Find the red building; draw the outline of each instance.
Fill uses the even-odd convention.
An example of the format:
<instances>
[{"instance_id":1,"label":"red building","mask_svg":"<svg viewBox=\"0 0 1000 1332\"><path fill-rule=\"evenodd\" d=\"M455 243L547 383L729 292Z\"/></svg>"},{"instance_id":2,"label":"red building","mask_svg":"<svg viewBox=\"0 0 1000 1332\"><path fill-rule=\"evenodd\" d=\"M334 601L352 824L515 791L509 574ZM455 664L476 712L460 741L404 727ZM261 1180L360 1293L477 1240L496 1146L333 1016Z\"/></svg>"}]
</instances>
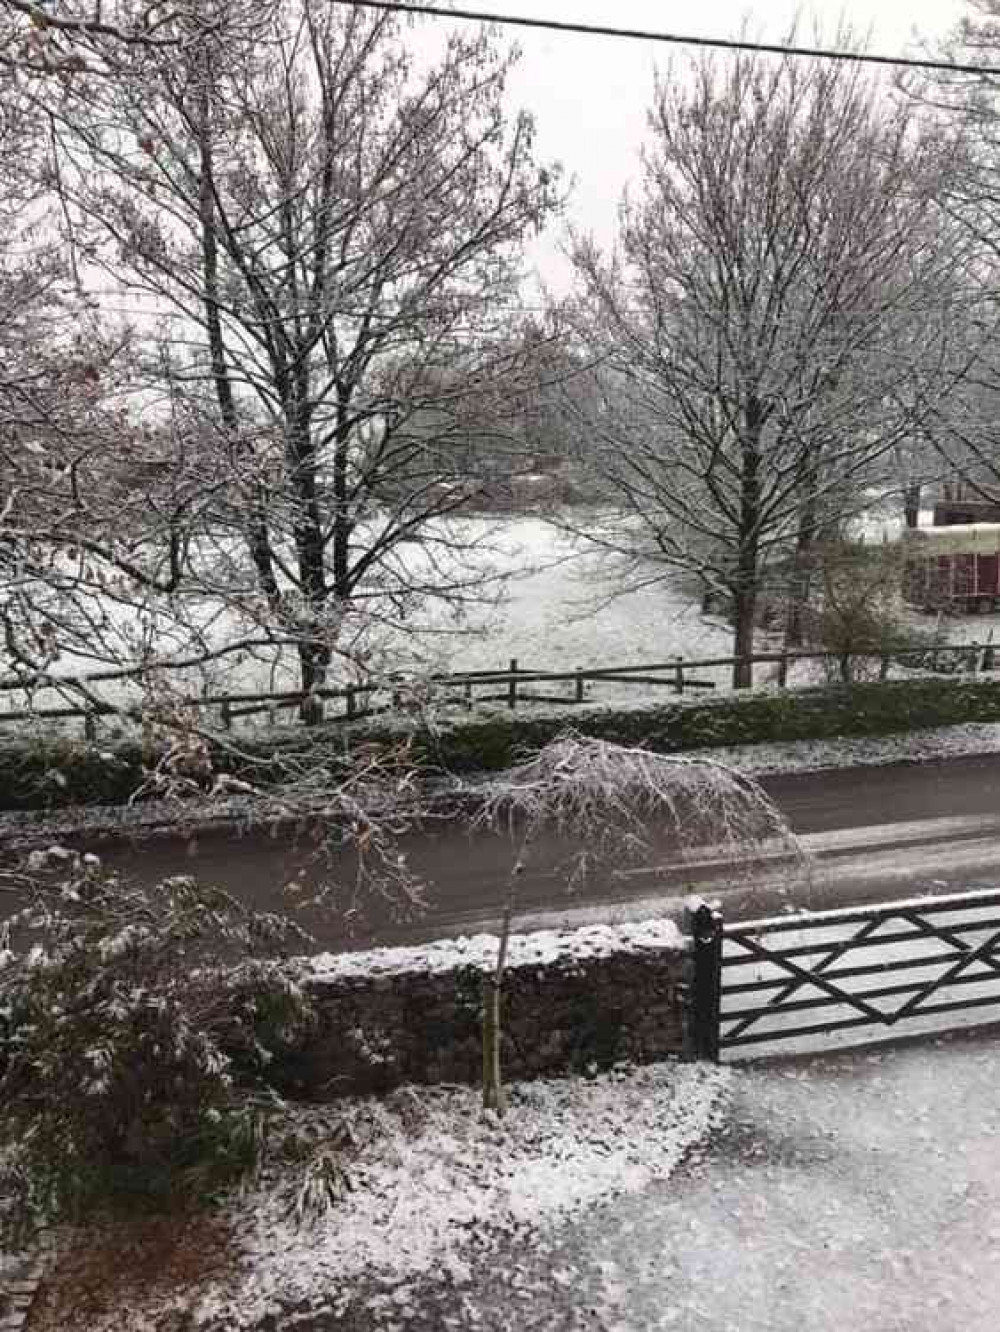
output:
<instances>
[{"instance_id":1,"label":"red building","mask_svg":"<svg viewBox=\"0 0 1000 1332\"><path fill-rule=\"evenodd\" d=\"M1000 522L975 522L958 525L909 529L904 538L906 553L903 584L904 599L913 606L929 611L986 612L1000 609Z\"/></svg>"}]
</instances>

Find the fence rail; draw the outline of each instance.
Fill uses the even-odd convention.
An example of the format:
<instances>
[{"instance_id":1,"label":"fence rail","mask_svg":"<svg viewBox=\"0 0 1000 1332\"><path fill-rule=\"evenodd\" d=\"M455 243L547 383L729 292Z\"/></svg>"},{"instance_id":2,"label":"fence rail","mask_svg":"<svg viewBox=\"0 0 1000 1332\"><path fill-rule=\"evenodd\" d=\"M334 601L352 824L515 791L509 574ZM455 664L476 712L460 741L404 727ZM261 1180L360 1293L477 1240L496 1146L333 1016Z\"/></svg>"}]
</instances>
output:
<instances>
[{"instance_id":1,"label":"fence rail","mask_svg":"<svg viewBox=\"0 0 1000 1332\"><path fill-rule=\"evenodd\" d=\"M324 715L327 702L341 702L341 710L326 719L348 721L387 712L415 710L424 694L470 707L485 702L502 702L512 709L523 703L581 704L587 701L587 687L613 684L671 690L675 695L716 689L716 681L699 677L700 672L733 668L741 662L779 667L771 683L787 688L790 666L808 660L832 663L841 679L852 679L860 661L876 665L879 680L887 679L892 662L902 664L915 659L932 672L959 670L991 672L996 669L996 647L990 642L859 653L801 650L760 652L748 657L682 658L650 663L605 665L557 671L524 667L513 657L506 668L439 673L417 680L401 674L319 689L307 694L299 690L178 695L171 699L171 707L216 713L220 724L228 730L237 720L268 715L272 722L282 710L308 710L314 720ZM99 717L118 717L142 723L142 705L93 699L84 704L28 707L0 711L0 724L39 719L82 721L86 735L94 736ZM71 689L110 683L105 673L88 685L87 677L36 684L36 689ZM0 682L0 696L26 688L10 678ZM121 682L139 683L138 673L121 677ZM569 686L564 692L537 687Z\"/></svg>"},{"instance_id":2,"label":"fence rail","mask_svg":"<svg viewBox=\"0 0 1000 1332\"><path fill-rule=\"evenodd\" d=\"M747 1046L773 1047L831 1033L893 1028L917 1019L945 1019L956 1026L960 1014L1000 1005L1000 890L987 890L729 924L724 924L720 911L701 905L692 920L696 963L693 995L696 1050L705 1057L718 1058L721 1052Z\"/></svg>"}]
</instances>

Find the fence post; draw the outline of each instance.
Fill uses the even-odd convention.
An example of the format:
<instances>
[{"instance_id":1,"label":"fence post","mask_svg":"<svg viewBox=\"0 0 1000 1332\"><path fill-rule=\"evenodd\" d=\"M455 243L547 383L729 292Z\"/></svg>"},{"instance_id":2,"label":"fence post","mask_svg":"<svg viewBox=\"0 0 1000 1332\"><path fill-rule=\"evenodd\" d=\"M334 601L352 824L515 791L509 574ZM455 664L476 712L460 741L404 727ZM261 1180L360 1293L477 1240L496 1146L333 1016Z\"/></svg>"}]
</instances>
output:
<instances>
[{"instance_id":1,"label":"fence post","mask_svg":"<svg viewBox=\"0 0 1000 1332\"><path fill-rule=\"evenodd\" d=\"M228 700L223 700L220 709L220 717L223 729L228 731L232 729L232 719L230 705Z\"/></svg>"},{"instance_id":2,"label":"fence post","mask_svg":"<svg viewBox=\"0 0 1000 1332\"><path fill-rule=\"evenodd\" d=\"M786 688L788 675L789 663L787 652L783 651L779 662L778 677L777 683L780 688Z\"/></svg>"},{"instance_id":3,"label":"fence post","mask_svg":"<svg viewBox=\"0 0 1000 1332\"><path fill-rule=\"evenodd\" d=\"M693 946L694 972L691 994L691 1043L693 1057L719 1062L720 1037L723 918L719 910L702 901L689 915Z\"/></svg>"},{"instance_id":4,"label":"fence post","mask_svg":"<svg viewBox=\"0 0 1000 1332\"><path fill-rule=\"evenodd\" d=\"M585 695L585 685L583 671L582 667L578 667L575 682L575 702L582 705Z\"/></svg>"},{"instance_id":5,"label":"fence post","mask_svg":"<svg viewBox=\"0 0 1000 1332\"><path fill-rule=\"evenodd\" d=\"M511 710L516 708L517 690L517 679L518 663L517 659L510 659L510 677L508 691L508 706Z\"/></svg>"},{"instance_id":6,"label":"fence post","mask_svg":"<svg viewBox=\"0 0 1000 1332\"><path fill-rule=\"evenodd\" d=\"M84 727L84 736L86 740L92 742L96 740L97 728L97 714L93 707L89 706L85 708L83 717Z\"/></svg>"},{"instance_id":7,"label":"fence post","mask_svg":"<svg viewBox=\"0 0 1000 1332\"><path fill-rule=\"evenodd\" d=\"M992 629L983 651L981 671L986 672L992 672L995 668L995 647L992 641Z\"/></svg>"},{"instance_id":8,"label":"fence post","mask_svg":"<svg viewBox=\"0 0 1000 1332\"><path fill-rule=\"evenodd\" d=\"M353 719L356 713L356 705L355 692L352 686L348 685L345 690L346 715L348 720Z\"/></svg>"},{"instance_id":9,"label":"fence post","mask_svg":"<svg viewBox=\"0 0 1000 1332\"><path fill-rule=\"evenodd\" d=\"M885 682L888 678L890 663L890 653L883 652L880 657L879 676L879 682Z\"/></svg>"},{"instance_id":10,"label":"fence post","mask_svg":"<svg viewBox=\"0 0 1000 1332\"><path fill-rule=\"evenodd\" d=\"M684 667L683 658L677 658L674 669L675 681L675 690L678 695L683 695L684 687Z\"/></svg>"},{"instance_id":11,"label":"fence post","mask_svg":"<svg viewBox=\"0 0 1000 1332\"><path fill-rule=\"evenodd\" d=\"M471 680L467 680L464 685L464 704L467 710L471 710L473 705L473 685Z\"/></svg>"}]
</instances>

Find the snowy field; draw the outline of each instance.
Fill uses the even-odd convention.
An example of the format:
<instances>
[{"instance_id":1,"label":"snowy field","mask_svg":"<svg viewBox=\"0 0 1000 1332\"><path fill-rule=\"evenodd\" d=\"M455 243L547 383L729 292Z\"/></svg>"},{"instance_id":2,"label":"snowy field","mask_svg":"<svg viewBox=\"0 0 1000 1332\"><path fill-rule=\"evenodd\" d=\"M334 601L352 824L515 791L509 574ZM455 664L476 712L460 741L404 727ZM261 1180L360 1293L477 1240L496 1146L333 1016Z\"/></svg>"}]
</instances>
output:
<instances>
[{"instance_id":1,"label":"snowy field","mask_svg":"<svg viewBox=\"0 0 1000 1332\"><path fill-rule=\"evenodd\" d=\"M438 536L449 549L438 565L438 576L486 579L487 594L469 601L457 613L429 600L402 625L384 626L357 640L375 669L407 672L420 679L436 672L507 670L513 658L522 670L572 671L580 667L639 665L731 656L733 645L732 628L719 617L701 615L700 606L677 586L662 582L617 596L607 568L574 538L540 517L484 517L455 518ZM258 692L297 688L297 675L291 654L272 651L228 656L204 669L172 674L172 682L185 693ZM907 621L926 632L937 627L954 642L1000 642L1000 615L955 617L942 621L908 611ZM246 632L225 607L201 603L184 611L196 621L198 634L216 648ZM586 699L618 706L638 706L673 696L672 690L640 685L587 682ZM857 534L874 543L896 538L901 524L893 509L875 506L856 526ZM135 658L137 643L151 628L131 624L120 606L108 610L124 657ZM183 631L164 607L158 652L176 657L188 650ZM794 663L789 682L802 685L826 679L820 662ZM695 676L725 690L731 683L730 667L700 669ZM99 692L115 702L138 701L137 692L125 685L102 685ZM525 685L525 692L572 697L573 683ZM404 555L414 574L431 578L427 557L415 546ZM57 672L68 676L94 669L94 663L68 657L55 665ZM0 696L0 710L25 707L25 695L13 692ZM756 684L774 684L777 666L758 666ZM35 692L35 706L54 706L61 702L51 690ZM344 671L330 679L333 685L355 682L357 676ZM759 632L759 649L778 646Z\"/></svg>"},{"instance_id":2,"label":"snowy field","mask_svg":"<svg viewBox=\"0 0 1000 1332\"><path fill-rule=\"evenodd\" d=\"M699 607L677 590L662 584L615 597L605 569L572 538L541 518L474 518L451 520L449 542L467 551L456 571L463 579L485 578L484 595L465 604L458 614L429 601L408 625L380 629L359 640L375 665L417 676L467 670L508 670L511 658L523 669L569 671L581 666L663 663L678 655L689 658L728 656L732 650L732 629L719 619L701 617ZM185 692L251 692L297 688L296 672L289 653L282 659L272 652L265 655L244 654L172 677ZM199 631L213 647L238 636L242 629L225 610L205 604L195 610ZM626 685L605 685L599 689L602 702L641 702L648 690ZM135 637L118 608L114 608L123 654L134 656ZM56 671L69 677L95 667L69 657L57 664ZM185 645L178 630L164 631L170 655L183 655ZM135 696L126 686L103 685L101 691L116 702ZM12 710L25 706L23 694L0 695L0 705ZM36 691L35 705L58 705L59 699L49 691ZM725 686L729 672L723 668L706 676ZM417 573L424 573L416 549L408 557ZM351 682L349 674L331 684Z\"/></svg>"}]
</instances>

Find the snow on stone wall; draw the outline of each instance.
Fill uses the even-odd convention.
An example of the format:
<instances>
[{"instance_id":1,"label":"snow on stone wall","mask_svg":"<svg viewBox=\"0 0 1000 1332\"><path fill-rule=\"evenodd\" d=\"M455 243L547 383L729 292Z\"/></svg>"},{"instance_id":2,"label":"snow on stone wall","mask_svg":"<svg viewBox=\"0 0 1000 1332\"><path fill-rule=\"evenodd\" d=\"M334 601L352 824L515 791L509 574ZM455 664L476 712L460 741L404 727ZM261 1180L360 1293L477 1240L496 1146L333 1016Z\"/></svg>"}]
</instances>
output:
<instances>
[{"instance_id":1,"label":"snow on stone wall","mask_svg":"<svg viewBox=\"0 0 1000 1332\"><path fill-rule=\"evenodd\" d=\"M512 939L504 989L504 1061L508 1078L526 1078L608 1067L625 1060L643 1063L685 1052L687 1035L684 995L692 965L689 943L671 920L655 921L516 936ZM386 1090L402 1083L477 1082L481 1076L481 1001L483 980L495 961L497 939L482 935L418 947L312 958L308 982L321 1012L320 1030L286 1071L298 1090L314 1096L333 1096Z\"/></svg>"}]
</instances>

